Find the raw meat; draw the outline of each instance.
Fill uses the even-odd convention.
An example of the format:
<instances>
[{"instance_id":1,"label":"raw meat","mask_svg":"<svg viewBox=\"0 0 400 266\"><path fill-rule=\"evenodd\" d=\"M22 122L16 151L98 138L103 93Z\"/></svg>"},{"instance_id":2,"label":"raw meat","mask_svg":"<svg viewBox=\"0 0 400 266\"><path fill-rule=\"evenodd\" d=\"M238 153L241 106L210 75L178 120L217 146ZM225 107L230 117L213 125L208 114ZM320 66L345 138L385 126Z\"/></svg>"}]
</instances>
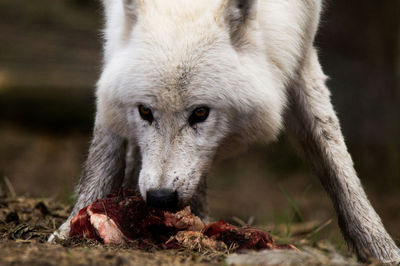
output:
<instances>
[{"instance_id":1,"label":"raw meat","mask_svg":"<svg viewBox=\"0 0 400 266\"><path fill-rule=\"evenodd\" d=\"M144 202L137 191L122 189L117 192L109 195L104 199L97 200L88 206L80 210L78 214L71 220L71 226L70 237L76 236L101 241L106 244L120 244L139 239L159 246L163 248L187 248L199 250L226 251L230 249L238 250L243 249L291 249L298 250L292 245L277 245L269 233L249 227L238 228L221 220L217 222L205 225L200 218L191 213L190 206L176 213L167 212L150 207Z\"/></svg>"}]
</instances>

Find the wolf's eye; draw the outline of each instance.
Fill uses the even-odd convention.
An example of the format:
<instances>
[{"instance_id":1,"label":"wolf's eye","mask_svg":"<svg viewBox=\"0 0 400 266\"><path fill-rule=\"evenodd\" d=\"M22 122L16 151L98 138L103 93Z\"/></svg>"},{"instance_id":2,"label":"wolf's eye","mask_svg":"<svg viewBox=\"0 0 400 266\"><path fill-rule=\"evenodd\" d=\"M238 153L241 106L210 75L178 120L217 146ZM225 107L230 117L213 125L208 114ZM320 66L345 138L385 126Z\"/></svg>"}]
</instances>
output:
<instances>
[{"instance_id":1,"label":"wolf's eye","mask_svg":"<svg viewBox=\"0 0 400 266\"><path fill-rule=\"evenodd\" d=\"M139 113L142 119L147 121L151 124L153 122L154 118L152 113L150 109L150 108L143 106L144 105L139 105L138 109L139 111Z\"/></svg>"},{"instance_id":2,"label":"wolf's eye","mask_svg":"<svg viewBox=\"0 0 400 266\"><path fill-rule=\"evenodd\" d=\"M210 109L207 107L199 107L194 110L189 118L189 125L192 126L198 123L204 122L208 117Z\"/></svg>"}]
</instances>

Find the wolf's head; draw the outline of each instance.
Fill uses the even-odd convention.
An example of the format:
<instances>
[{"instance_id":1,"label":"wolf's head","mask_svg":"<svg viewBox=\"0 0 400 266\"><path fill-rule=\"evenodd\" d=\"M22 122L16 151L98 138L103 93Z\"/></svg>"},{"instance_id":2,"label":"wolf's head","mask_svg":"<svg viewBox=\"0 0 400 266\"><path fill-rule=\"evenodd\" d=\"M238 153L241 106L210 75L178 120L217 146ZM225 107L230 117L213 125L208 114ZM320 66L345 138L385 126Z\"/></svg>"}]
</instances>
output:
<instances>
[{"instance_id":1,"label":"wolf's head","mask_svg":"<svg viewBox=\"0 0 400 266\"><path fill-rule=\"evenodd\" d=\"M277 135L282 125L282 113L285 103L285 86L289 78L288 68L294 68L300 48L288 50L280 58L277 54L286 43L279 44L279 37L271 36L271 41L280 46L268 53L257 12L260 8L255 1L187 1L183 0L169 1L127 1L105 1L107 20L106 33L105 67L98 85L98 114L97 119L135 143L140 148L142 163L139 179L139 188L143 198L156 204L177 205L181 206L189 203L216 157L224 157L240 149L251 141L268 141Z\"/></svg>"}]
</instances>

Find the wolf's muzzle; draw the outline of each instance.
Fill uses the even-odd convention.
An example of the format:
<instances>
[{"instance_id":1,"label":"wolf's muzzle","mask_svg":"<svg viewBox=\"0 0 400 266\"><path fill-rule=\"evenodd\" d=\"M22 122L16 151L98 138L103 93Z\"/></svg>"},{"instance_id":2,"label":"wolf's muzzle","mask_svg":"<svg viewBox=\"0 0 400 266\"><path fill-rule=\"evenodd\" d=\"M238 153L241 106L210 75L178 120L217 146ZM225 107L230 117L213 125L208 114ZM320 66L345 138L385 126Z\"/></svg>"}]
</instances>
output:
<instances>
[{"instance_id":1,"label":"wolf's muzzle","mask_svg":"<svg viewBox=\"0 0 400 266\"><path fill-rule=\"evenodd\" d=\"M153 207L168 211L176 211L178 208L179 198L178 200L178 195L177 191L172 190L168 189L160 189L158 190L151 190L147 191L146 198L147 204Z\"/></svg>"}]
</instances>

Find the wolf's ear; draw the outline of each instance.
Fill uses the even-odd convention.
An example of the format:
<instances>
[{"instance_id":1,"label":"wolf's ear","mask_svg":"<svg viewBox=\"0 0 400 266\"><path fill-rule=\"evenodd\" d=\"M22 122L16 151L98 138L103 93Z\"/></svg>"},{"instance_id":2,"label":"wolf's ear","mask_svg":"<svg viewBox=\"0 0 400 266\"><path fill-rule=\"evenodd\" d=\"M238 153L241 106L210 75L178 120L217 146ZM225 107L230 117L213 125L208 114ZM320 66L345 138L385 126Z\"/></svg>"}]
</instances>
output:
<instances>
[{"instance_id":1,"label":"wolf's ear","mask_svg":"<svg viewBox=\"0 0 400 266\"><path fill-rule=\"evenodd\" d=\"M226 20L230 28L230 32L233 45L234 44L240 45L244 38L246 31L246 27L249 21L255 18L257 9L257 0L228 0L227 13Z\"/></svg>"}]
</instances>

